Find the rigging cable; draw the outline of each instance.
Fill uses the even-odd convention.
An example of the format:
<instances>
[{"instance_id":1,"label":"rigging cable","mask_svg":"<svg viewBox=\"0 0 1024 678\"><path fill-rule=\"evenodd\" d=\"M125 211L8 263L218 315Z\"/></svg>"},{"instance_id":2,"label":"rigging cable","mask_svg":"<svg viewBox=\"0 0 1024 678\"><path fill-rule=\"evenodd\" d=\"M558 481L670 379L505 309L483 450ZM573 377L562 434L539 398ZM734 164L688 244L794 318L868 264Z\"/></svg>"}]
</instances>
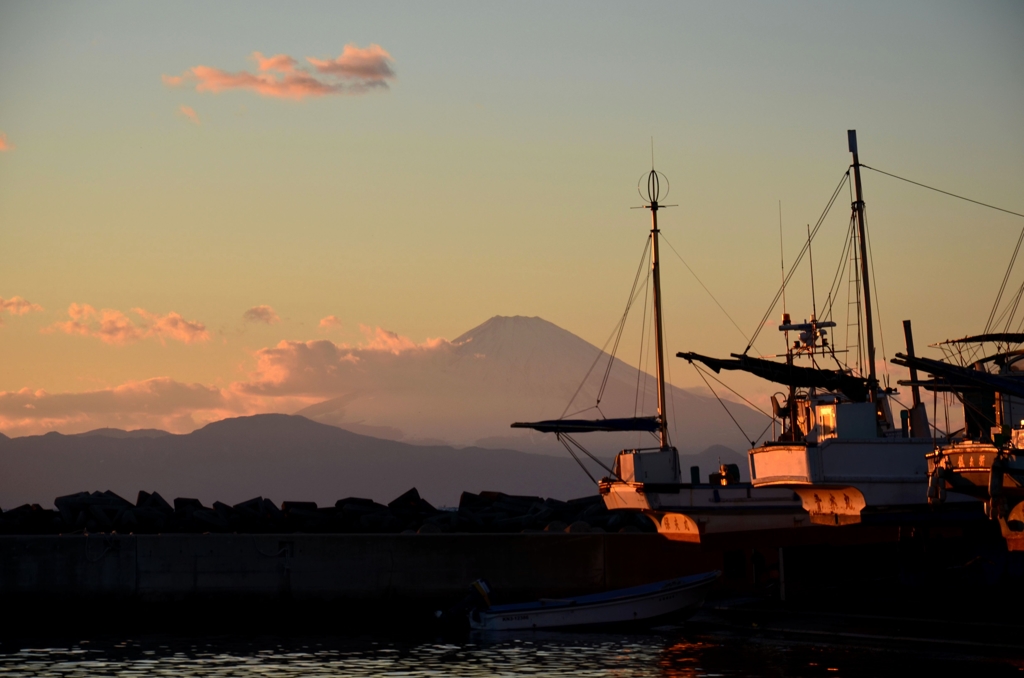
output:
<instances>
[{"instance_id":1,"label":"rigging cable","mask_svg":"<svg viewBox=\"0 0 1024 678\"><path fill-rule=\"evenodd\" d=\"M563 420L576 398L579 394L593 370L600 360L612 339L619 330L619 325L625 321L620 319L620 323L617 324L600 350L571 398L562 414L559 418ZM645 258L650 239L648 236L648 241L645 245L641 260L641 265ZM635 295L627 304L627 314L629 308L635 300Z\"/></svg>"},{"instance_id":2,"label":"rigging cable","mask_svg":"<svg viewBox=\"0 0 1024 678\"><path fill-rule=\"evenodd\" d=\"M845 271L848 260L848 248L851 242L851 238L848 232L847 236L844 240L838 267L833 280L830 286L823 311L823 320L832 320L833 306L837 295L838 295L841 277ZM851 229L853 224L851 219Z\"/></svg>"},{"instance_id":3,"label":"rigging cable","mask_svg":"<svg viewBox=\"0 0 1024 678\"><path fill-rule=\"evenodd\" d=\"M589 478L596 484L600 484L589 471L566 441L562 439L562 434L560 433L555 436L563 445Z\"/></svg>"},{"instance_id":4,"label":"rigging cable","mask_svg":"<svg viewBox=\"0 0 1024 678\"><path fill-rule=\"evenodd\" d=\"M1019 213L959 195L914 181L861 163L861 167L867 169L907 182L912 184L956 198L1012 215L1024 218L1024 214Z\"/></svg>"},{"instance_id":5,"label":"rigging cable","mask_svg":"<svg viewBox=\"0 0 1024 678\"><path fill-rule=\"evenodd\" d=\"M882 317L878 292L879 288L875 274L874 267L874 255L871 246L870 232L865 215L864 231L867 243L870 260L869 262L871 279L875 289L876 294L875 299L875 309L878 320L878 327L883 359L883 368L885 372L885 387L889 389L889 380L888 361L884 341L884 333Z\"/></svg>"},{"instance_id":6,"label":"rigging cable","mask_svg":"<svg viewBox=\"0 0 1024 678\"><path fill-rule=\"evenodd\" d=\"M984 333L989 333L994 322L998 322L998 320L994 320L994 316L998 309L1003 294L1021 246L1024 241L1024 228L1022 230L1016 245L1000 287L994 304L984 330Z\"/></svg>"},{"instance_id":7,"label":"rigging cable","mask_svg":"<svg viewBox=\"0 0 1024 678\"><path fill-rule=\"evenodd\" d=\"M774 419L773 415L769 414L722 381L713 374L705 372L709 377L731 392L760 413L770 419ZM695 363L691 363L700 370L703 371L703 369L698 367Z\"/></svg>"},{"instance_id":8,"label":"rigging cable","mask_svg":"<svg viewBox=\"0 0 1024 678\"><path fill-rule=\"evenodd\" d=\"M666 243L677 257L709 296L737 330L746 341L757 350L746 334L702 281L662 233L661 240Z\"/></svg>"},{"instance_id":9,"label":"rigging cable","mask_svg":"<svg viewBox=\"0 0 1024 678\"><path fill-rule=\"evenodd\" d=\"M645 363L642 367L643 371L643 381L642 396L640 404L640 411L642 412L646 403L646 385L649 374L648 369L651 352L650 345L655 333L653 326L647 334L646 358ZM657 320L652 308L651 320L652 326L656 324ZM652 307L654 303L654 299L652 297Z\"/></svg>"},{"instance_id":10,"label":"rigging cable","mask_svg":"<svg viewBox=\"0 0 1024 678\"><path fill-rule=\"evenodd\" d=\"M755 446L754 442L749 440L749 438L742 427L728 408L712 387L705 377L703 372L696 364L691 361L691 363L709 389L716 398L726 412L727 414L740 431L746 441L750 442L751 447Z\"/></svg>"},{"instance_id":11,"label":"rigging cable","mask_svg":"<svg viewBox=\"0 0 1024 678\"><path fill-rule=\"evenodd\" d=\"M622 478L598 458L587 450L586 448L567 433L561 433L560 435L585 454L610 474L615 476L622 480Z\"/></svg>"},{"instance_id":12,"label":"rigging cable","mask_svg":"<svg viewBox=\"0 0 1024 678\"><path fill-rule=\"evenodd\" d=\"M651 243L651 237L649 234L631 289L628 302L619 324L617 336L613 345L597 396L597 406L601 402L614 362L616 353L625 327L626 321L635 297L635 294L640 275L643 270L647 252Z\"/></svg>"},{"instance_id":13,"label":"rigging cable","mask_svg":"<svg viewBox=\"0 0 1024 678\"><path fill-rule=\"evenodd\" d=\"M785 287L793 275L806 252L809 244L805 243L794 261L789 273L784 280L783 286L776 294L768 309L752 335L750 342L743 352L743 356L747 354L771 315L781 296ZM811 233L811 239L815 236L838 196L844 183L848 181L850 172L848 168L842 177Z\"/></svg>"},{"instance_id":14,"label":"rigging cable","mask_svg":"<svg viewBox=\"0 0 1024 678\"><path fill-rule=\"evenodd\" d=\"M640 410L640 380L643 373L644 338L646 330L647 304L647 299L650 275L645 279L644 292L643 317L641 324L640 353L638 357L638 363L637 382L635 394L634 413L635 418Z\"/></svg>"},{"instance_id":15,"label":"rigging cable","mask_svg":"<svg viewBox=\"0 0 1024 678\"><path fill-rule=\"evenodd\" d=\"M1024 218L1024 214L992 205L915 181L861 163L861 167L926 189L981 206L1018 217ZM1011 271L1024 240L1024 230L1022 230L1009 264L1008 268L1001 285L984 331L985 334L990 331Z\"/></svg>"}]
</instances>

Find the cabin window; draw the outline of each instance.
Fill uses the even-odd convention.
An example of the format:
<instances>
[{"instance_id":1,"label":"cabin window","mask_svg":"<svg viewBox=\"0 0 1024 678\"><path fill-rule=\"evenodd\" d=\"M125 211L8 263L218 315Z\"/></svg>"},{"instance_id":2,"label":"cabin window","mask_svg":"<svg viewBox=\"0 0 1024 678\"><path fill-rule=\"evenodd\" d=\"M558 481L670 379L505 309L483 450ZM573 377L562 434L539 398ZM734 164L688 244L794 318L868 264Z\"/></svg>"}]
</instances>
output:
<instances>
[{"instance_id":1,"label":"cabin window","mask_svg":"<svg viewBox=\"0 0 1024 678\"><path fill-rule=\"evenodd\" d=\"M819 439L836 438L836 411L834 405L825 405L817 407L817 416L819 428Z\"/></svg>"}]
</instances>

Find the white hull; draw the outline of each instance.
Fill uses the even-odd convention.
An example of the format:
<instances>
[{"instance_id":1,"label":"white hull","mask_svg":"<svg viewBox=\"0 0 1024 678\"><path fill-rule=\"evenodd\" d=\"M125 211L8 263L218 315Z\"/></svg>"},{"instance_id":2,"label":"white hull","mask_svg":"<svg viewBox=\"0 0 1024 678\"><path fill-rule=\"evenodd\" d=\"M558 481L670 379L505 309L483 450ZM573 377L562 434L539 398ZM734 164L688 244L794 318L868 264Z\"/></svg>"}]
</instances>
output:
<instances>
[{"instance_id":1,"label":"white hull","mask_svg":"<svg viewBox=\"0 0 1024 678\"><path fill-rule=\"evenodd\" d=\"M475 630L499 631L562 628L640 622L665 617L685 617L697 610L719 576L714 572L649 585L578 598L493 607L486 611L476 611L470 615L470 625Z\"/></svg>"},{"instance_id":2,"label":"white hull","mask_svg":"<svg viewBox=\"0 0 1024 678\"><path fill-rule=\"evenodd\" d=\"M663 488L654 489L641 483L616 482L602 486L603 501L609 510L623 509L645 511L657 522L659 531L675 539L686 541L699 541L699 535L793 528L808 526L811 522L800 498L790 489L774 487L754 487L748 484L717 486L707 484L678 486L671 491ZM681 517L668 523L666 514Z\"/></svg>"}]
</instances>

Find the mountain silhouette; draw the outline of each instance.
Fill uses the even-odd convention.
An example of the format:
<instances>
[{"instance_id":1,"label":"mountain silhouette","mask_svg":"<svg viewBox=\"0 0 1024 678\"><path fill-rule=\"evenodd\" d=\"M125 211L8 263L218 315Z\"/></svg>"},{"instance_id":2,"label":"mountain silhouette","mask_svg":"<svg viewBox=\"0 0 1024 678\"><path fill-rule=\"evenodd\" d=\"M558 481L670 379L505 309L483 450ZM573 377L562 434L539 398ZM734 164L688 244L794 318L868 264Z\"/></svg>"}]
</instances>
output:
<instances>
[{"instance_id":1,"label":"mountain silhouette","mask_svg":"<svg viewBox=\"0 0 1024 678\"><path fill-rule=\"evenodd\" d=\"M158 429L146 429L126 430L115 428L100 428L73 435L85 437L92 436L96 436L112 438L152 438L166 436L172 434Z\"/></svg>"},{"instance_id":2,"label":"mountain silhouette","mask_svg":"<svg viewBox=\"0 0 1024 678\"><path fill-rule=\"evenodd\" d=\"M186 435L139 436L65 435L57 433L0 440L0 508L7 509L29 502L51 507L55 497L83 491L109 490L133 500L139 490L156 491L167 498L194 497L209 505L218 500L232 505L259 495L279 501L313 501L330 506L338 499L353 495L388 502L415 485L423 497L436 505L457 505L461 491L491 490L566 499L595 493L596 488L571 459L529 454L516 451L414 445L364 436L297 416L269 414L218 421Z\"/></svg>"}]
</instances>

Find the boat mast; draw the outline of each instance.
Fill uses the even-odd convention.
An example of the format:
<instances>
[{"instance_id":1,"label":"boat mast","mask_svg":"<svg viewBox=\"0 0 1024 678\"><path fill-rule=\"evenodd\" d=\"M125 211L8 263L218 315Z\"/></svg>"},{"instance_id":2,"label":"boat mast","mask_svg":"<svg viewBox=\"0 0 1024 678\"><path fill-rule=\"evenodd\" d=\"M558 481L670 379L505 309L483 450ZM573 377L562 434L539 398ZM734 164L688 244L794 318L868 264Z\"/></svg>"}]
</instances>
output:
<instances>
[{"instance_id":1,"label":"boat mast","mask_svg":"<svg viewBox=\"0 0 1024 678\"><path fill-rule=\"evenodd\" d=\"M651 211L652 218L651 237L652 241L651 254L651 261L653 285L653 300L655 327L657 375L659 432L660 448L665 449L669 448L668 429L666 409L664 366L664 350L659 255L659 233L657 215L659 209L660 185L659 174L652 168L647 178L647 198L649 203L646 207Z\"/></svg>"},{"instance_id":2,"label":"boat mast","mask_svg":"<svg viewBox=\"0 0 1024 678\"><path fill-rule=\"evenodd\" d=\"M877 383L875 361L875 350L873 332L873 319L869 279L869 264L867 256L866 231L864 217L864 204L856 130L848 130L848 137L849 149L853 156L853 165L856 195L856 200L853 206L857 221L860 254L861 274L864 295L865 325L867 340L868 362L868 383L869 401L875 403L877 398Z\"/></svg>"}]
</instances>

